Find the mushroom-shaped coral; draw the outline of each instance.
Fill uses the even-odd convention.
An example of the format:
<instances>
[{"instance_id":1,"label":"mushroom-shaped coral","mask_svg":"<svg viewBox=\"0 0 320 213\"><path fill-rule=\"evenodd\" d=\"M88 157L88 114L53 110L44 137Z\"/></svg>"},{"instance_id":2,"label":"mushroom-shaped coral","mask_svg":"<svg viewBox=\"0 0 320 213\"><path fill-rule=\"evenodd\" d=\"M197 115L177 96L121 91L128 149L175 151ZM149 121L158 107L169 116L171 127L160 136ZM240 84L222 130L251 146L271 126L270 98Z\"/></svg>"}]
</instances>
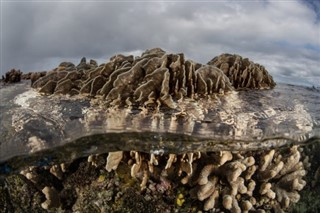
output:
<instances>
[{"instance_id":1,"label":"mushroom-shaped coral","mask_svg":"<svg viewBox=\"0 0 320 213\"><path fill-rule=\"evenodd\" d=\"M107 175L103 174L102 177L117 175L125 172L127 177L132 176L131 184L140 183L141 193L159 192L163 195L172 195L172 189L183 189L176 200L176 204L180 207L191 201L198 200L201 208L206 211L217 212L263 212L288 210L291 204L300 201L300 192L307 183L303 180L306 174L302 150L295 146L288 148L252 151L243 151L191 152L178 154L158 152L147 153L136 151L121 151L109 152L105 162L106 154L90 155L85 165L89 167L94 166L93 170L106 172L102 169L105 165L106 170L111 173ZM45 184L41 186L47 200L41 204L43 208L47 209L60 207L62 202L61 193L54 186ZM54 165L46 168L53 179L65 182L68 175L64 165ZM40 174L33 166L21 172L33 183L38 183L42 180ZM95 184L101 185L104 179L99 178ZM76 166L71 163L69 173ZM117 167L121 161L121 166Z\"/></svg>"},{"instance_id":2,"label":"mushroom-shaped coral","mask_svg":"<svg viewBox=\"0 0 320 213\"><path fill-rule=\"evenodd\" d=\"M248 212L252 210L262 210L267 206L275 210L279 208L286 209L293 203L297 202L300 198L299 191L303 189L306 183L303 179L306 173L304 169L304 165L298 148L295 146L285 150L267 150L254 152L250 151L237 151L235 152L225 151L209 153L203 153L197 152L193 153L160 155L154 153L148 154L135 151L131 151L128 163L131 167L131 176L141 180L141 188L145 190L151 177L154 182L158 179L165 179L168 181L179 178L181 184L192 187L189 195L203 202L203 209L206 211L213 209L223 209L232 212Z\"/></svg>"},{"instance_id":3,"label":"mushroom-shaped coral","mask_svg":"<svg viewBox=\"0 0 320 213\"><path fill-rule=\"evenodd\" d=\"M118 166L121 161L123 156L123 152L121 151L117 151L115 152L110 152L108 155L107 159L106 170L109 172L113 170L116 170Z\"/></svg>"},{"instance_id":4,"label":"mushroom-shaped coral","mask_svg":"<svg viewBox=\"0 0 320 213\"><path fill-rule=\"evenodd\" d=\"M60 201L58 192L52 187L48 187L48 186L41 191L45 194L46 200L46 201L41 204L42 208L45 209L56 208L60 206Z\"/></svg>"}]
</instances>

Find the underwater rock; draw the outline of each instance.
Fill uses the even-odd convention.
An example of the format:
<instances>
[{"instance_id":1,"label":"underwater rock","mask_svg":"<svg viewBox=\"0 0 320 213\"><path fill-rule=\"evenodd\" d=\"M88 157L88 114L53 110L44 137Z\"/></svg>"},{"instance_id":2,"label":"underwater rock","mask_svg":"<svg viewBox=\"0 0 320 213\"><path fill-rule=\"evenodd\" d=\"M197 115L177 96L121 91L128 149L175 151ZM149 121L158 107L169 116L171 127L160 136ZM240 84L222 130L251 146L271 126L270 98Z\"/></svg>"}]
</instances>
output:
<instances>
[{"instance_id":1,"label":"underwater rock","mask_svg":"<svg viewBox=\"0 0 320 213\"><path fill-rule=\"evenodd\" d=\"M155 206L153 202L149 202L141 195L135 192L135 190L131 188L130 188L126 190L123 197L121 201L120 200L122 207L121 212L135 212L139 213L150 212L156 212L156 210Z\"/></svg>"},{"instance_id":2,"label":"underwater rock","mask_svg":"<svg viewBox=\"0 0 320 213\"><path fill-rule=\"evenodd\" d=\"M316 171L314 175L314 180L312 182L312 186L314 186L318 183L320 182L320 166L319 166Z\"/></svg>"},{"instance_id":3,"label":"underwater rock","mask_svg":"<svg viewBox=\"0 0 320 213\"><path fill-rule=\"evenodd\" d=\"M216 66L222 70L228 77L233 86L237 89L246 88L262 89L266 89L273 88L276 84L273 79L271 75L269 75L266 69L261 65L255 63L251 61L247 58L244 58L238 55L234 54L235 55L229 54L222 54L214 58L207 64Z\"/></svg>"},{"instance_id":4,"label":"underwater rock","mask_svg":"<svg viewBox=\"0 0 320 213\"><path fill-rule=\"evenodd\" d=\"M0 212L44 212L41 207L41 203L45 200L45 198L41 191L37 187L37 186L22 175L16 174L18 175L13 175L8 177L4 180L5 179L0 179L0 208L1 206Z\"/></svg>"}]
</instances>

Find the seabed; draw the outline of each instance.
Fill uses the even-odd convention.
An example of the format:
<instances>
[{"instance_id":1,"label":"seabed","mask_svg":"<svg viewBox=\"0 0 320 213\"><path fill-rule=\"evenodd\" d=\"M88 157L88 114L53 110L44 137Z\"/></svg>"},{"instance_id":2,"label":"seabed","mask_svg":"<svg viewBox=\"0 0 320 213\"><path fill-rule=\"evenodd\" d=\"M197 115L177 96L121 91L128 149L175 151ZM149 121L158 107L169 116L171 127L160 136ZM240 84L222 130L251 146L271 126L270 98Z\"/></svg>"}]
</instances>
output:
<instances>
[{"instance_id":1,"label":"seabed","mask_svg":"<svg viewBox=\"0 0 320 213\"><path fill-rule=\"evenodd\" d=\"M9 174L1 178L0 187L0 212L133 212L259 212L317 212L320 208L320 200L318 194L320 190L320 159L318 154L320 150L320 143L314 143L307 146L298 146L260 151L242 152L233 152L225 151L219 152L176 154L154 154L131 151L119 151L79 158L69 162L40 166L25 167L18 173ZM279 162L285 163L279 171ZM240 168L245 164L247 168ZM279 199L280 194L284 197ZM269 171L276 171L276 174Z\"/></svg>"}]
</instances>

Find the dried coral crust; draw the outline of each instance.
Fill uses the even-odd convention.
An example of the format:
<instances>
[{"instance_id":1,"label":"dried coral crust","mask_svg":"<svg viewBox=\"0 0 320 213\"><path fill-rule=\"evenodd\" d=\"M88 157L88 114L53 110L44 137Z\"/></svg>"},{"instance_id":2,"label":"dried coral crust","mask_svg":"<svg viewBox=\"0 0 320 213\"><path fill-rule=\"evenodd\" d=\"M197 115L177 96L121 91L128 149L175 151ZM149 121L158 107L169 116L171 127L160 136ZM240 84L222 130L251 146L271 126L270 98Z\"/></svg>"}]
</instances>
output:
<instances>
[{"instance_id":1,"label":"dried coral crust","mask_svg":"<svg viewBox=\"0 0 320 213\"><path fill-rule=\"evenodd\" d=\"M103 95L108 105L139 104L137 105L160 104L172 108L177 107L177 101L185 97L194 98L206 96L215 93L223 93L234 89L230 81L237 87L240 85L236 77L238 74L230 75L230 72L226 72L224 68L220 66L221 69L210 65L202 65L185 59L184 54L167 54L159 48L146 50L140 57L126 56L120 54L111 57L109 62L99 65L94 60L87 63L84 57L78 66L76 66L69 62L63 62L55 69L43 77L34 82L33 87L40 88L40 92L46 94L86 94L90 96ZM257 65L248 62L250 66L239 74L243 76L247 75L249 79L245 86L257 88L262 88L267 86L272 87L273 83L272 78L268 75L266 70Z\"/></svg>"}]
</instances>

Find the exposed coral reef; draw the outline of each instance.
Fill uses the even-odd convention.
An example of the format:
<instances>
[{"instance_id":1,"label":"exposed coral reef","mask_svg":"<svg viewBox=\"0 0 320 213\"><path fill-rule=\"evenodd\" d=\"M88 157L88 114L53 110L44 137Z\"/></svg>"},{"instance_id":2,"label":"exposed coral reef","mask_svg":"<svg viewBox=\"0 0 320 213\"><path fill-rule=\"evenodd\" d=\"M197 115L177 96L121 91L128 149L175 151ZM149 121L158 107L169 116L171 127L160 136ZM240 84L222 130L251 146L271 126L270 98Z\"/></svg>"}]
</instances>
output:
<instances>
[{"instance_id":1,"label":"exposed coral reef","mask_svg":"<svg viewBox=\"0 0 320 213\"><path fill-rule=\"evenodd\" d=\"M31 85L37 80L42 77L46 75L47 72L45 71L37 71L39 72L34 72L24 73L21 75L21 79L24 80L31 80Z\"/></svg>"},{"instance_id":2,"label":"exposed coral reef","mask_svg":"<svg viewBox=\"0 0 320 213\"><path fill-rule=\"evenodd\" d=\"M4 74L6 75L4 76L2 76L2 81L4 81L6 83L16 83L21 81L22 72L20 70L12 69Z\"/></svg>"},{"instance_id":3,"label":"exposed coral reef","mask_svg":"<svg viewBox=\"0 0 320 213\"><path fill-rule=\"evenodd\" d=\"M156 48L145 51L140 57L126 56L119 54L112 57L107 63L99 65L93 60L87 63L85 57L81 60L80 64L76 66L69 62L62 62L56 69L48 72L46 76L42 77L35 82L32 87L39 88L40 93L49 94L86 94L92 97L98 95L103 96L109 105L130 105L134 104L143 105L148 105L152 104L163 105L170 108L175 108L178 101L185 97L194 98L206 96L215 93L223 93L234 89L232 84L238 87L238 81L234 81L234 77L229 75L225 75L222 70L214 66L208 65L201 65L190 60L186 60L183 53L175 54L168 54L160 48ZM251 63L250 68L247 72L250 79L248 85L255 88L273 87L274 83L272 79L268 74L266 70Z\"/></svg>"},{"instance_id":4,"label":"exposed coral reef","mask_svg":"<svg viewBox=\"0 0 320 213\"><path fill-rule=\"evenodd\" d=\"M214 58L208 62L209 65L213 65L219 68L227 75L230 80L232 84L236 89L241 88L272 88L275 86L275 82L273 80L272 76L268 74L267 70L260 64L254 63L247 58L242 58L241 56L234 54L235 55L227 54L222 54Z\"/></svg>"}]
</instances>

